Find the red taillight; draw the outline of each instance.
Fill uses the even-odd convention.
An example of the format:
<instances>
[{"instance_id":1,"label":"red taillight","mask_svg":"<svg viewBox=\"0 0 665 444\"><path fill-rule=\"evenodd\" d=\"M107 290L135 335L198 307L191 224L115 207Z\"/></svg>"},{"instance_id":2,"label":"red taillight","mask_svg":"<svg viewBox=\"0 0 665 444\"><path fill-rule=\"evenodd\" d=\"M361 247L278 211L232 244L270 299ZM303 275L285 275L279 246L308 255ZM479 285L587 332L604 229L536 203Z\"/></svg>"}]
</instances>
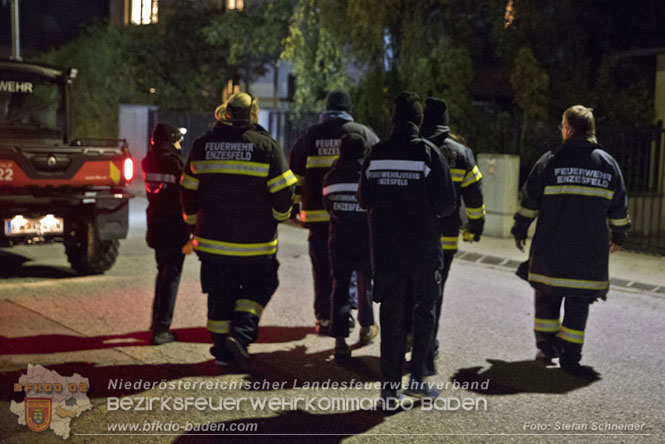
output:
<instances>
[{"instance_id":1,"label":"red taillight","mask_svg":"<svg viewBox=\"0 0 665 444\"><path fill-rule=\"evenodd\" d=\"M134 175L134 163L132 159L128 157L129 158L125 158L123 166L123 172L124 178L126 182L130 182L132 179Z\"/></svg>"}]
</instances>

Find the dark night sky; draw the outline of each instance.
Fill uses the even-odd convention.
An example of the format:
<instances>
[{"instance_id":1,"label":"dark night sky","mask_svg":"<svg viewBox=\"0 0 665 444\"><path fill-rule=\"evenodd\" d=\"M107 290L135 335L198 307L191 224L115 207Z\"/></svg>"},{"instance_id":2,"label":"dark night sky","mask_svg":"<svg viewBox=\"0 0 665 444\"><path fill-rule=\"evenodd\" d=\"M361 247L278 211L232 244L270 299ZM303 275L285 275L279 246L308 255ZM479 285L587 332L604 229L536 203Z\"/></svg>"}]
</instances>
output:
<instances>
[{"instance_id":1,"label":"dark night sky","mask_svg":"<svg viewBox=\"0 0 665 444\"><path fill-rule=\"evenodd\" d=\"M612 22L614 29L612 42L614 48L618 51L659 47L665 47L665 0L644 0L618 1L607 2L611 7Z\"/></svg>"},{"instance_id":2,"label":"dark night sky","mask_svg":"<svg viewBox=\"0 0 665 444\"><path fill-rule=\"evenodd\" d=\"M21 51L45 50L62 45L74 39L85 25L92 23L95 19L107 21L109 13L109 0L19 0ZM0 47L11 47L10 0L0 0Z\"/></svg>"}]
</instances>

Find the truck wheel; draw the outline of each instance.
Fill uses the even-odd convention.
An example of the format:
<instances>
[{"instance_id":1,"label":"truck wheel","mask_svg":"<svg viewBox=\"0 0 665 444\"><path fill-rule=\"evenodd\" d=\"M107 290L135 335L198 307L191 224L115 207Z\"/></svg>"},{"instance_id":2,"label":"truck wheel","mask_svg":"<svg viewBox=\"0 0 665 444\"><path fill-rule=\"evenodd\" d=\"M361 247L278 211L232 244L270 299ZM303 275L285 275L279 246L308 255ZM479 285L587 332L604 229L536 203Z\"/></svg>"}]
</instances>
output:
<instances>
[{"instance_id":1,"label":"truck wheel","mask_svg":"<svg viewBox=\"0 0 665 444\"><path fill-rule=\"evenodd\" d=\"M118 254L119 242L117 239L105 241L100 240L96 227L93 222L89 222L79 227L74 236L65 241L65 250L69 263L76 272L81 275L88 275L101 274L113 266Z\"/></svg>"}]
</instances>

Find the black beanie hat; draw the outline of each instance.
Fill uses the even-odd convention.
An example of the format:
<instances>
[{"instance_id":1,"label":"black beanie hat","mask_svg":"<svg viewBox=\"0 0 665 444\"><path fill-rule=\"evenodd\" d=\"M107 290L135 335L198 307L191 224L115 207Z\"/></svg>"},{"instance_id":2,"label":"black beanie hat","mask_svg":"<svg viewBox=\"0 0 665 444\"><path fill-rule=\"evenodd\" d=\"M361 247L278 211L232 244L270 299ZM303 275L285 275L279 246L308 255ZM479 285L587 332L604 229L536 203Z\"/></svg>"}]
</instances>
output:
<instances>
[{"instance_id":1,"label":"black beanie hat","mask_svg":"<svg viewBox=\"0 0 665 444\"><path fill-rule=\"evenodd\" d=\"M155 128L153 132L153 143L157 145L165 142L170 144L174 144L179 141L183 138L182 134L179 129L169 125L160 123Z\"/></svg>"},{"instance_id":2,"label":"black beanie hat","mask_svg":"<svg viewBox=\"0 0 665 444\"><path fill-rule=\"evenodd\" d=\"M433 97L426 98L424 111L423 126L426 127L440 125L449 126L449 116L447 104L445 100Z\"/></svg>"},{"instance_id":3,"label":"black beanie hat","mask_svg":"<svg viewBox=\"0 0 665 444\"><path fill-rule=\"evenodd\" d=\"M353 160L362 159L365 157L368 146L366 139L359 134L352 133L346 135L341 138L339 160Z\"/></svg>"},{"instance_id":4,"label":"black beanie hat","mask_svg":"<svg viewBox=\"0 0 665 444\"><path fill-rule=\"evenodd\" d=\"M351 111L352 105L351 97L345 90L338 89L329 93L327 97L326 110Z\"/></svg>"},{"instance_id":5,"label":"black beanie hat","mask_svg":"<svg viewBox=\"0 0 665 444\"><path fill-rule=\"evenodd\" d=\"M414 93L408 91L404 91L398 94L394 100L393 122L396 123L411 122L419 126L420 126L423 120L423 108L420 102L420 98Z\"/></svg>"}]
</instances>

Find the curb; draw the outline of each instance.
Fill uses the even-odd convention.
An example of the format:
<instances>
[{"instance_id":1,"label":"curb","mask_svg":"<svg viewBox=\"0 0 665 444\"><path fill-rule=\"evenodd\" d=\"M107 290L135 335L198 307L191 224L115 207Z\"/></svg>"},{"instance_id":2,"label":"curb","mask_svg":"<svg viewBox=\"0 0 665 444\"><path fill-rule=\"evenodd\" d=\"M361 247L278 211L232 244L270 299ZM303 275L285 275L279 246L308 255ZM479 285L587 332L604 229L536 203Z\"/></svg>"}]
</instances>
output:
<instances>
[{"instance_id":1,"label":"curb","mask_svg":"<svg viewBox=\"0 0 665 444\"><path fill-rule=\"evenodd\" d=\"M455 259L459 259L463 261L485 265L498 267L506 271L510 271L514 273L521 262L516 260L473 252L467 252L459 249L455 255ZM610 285L622 289L636 290L641 292L645 292L665 296L665 286L655 284L645 283L619 278L610 278Z\"/></svg>"}]
</instances>

